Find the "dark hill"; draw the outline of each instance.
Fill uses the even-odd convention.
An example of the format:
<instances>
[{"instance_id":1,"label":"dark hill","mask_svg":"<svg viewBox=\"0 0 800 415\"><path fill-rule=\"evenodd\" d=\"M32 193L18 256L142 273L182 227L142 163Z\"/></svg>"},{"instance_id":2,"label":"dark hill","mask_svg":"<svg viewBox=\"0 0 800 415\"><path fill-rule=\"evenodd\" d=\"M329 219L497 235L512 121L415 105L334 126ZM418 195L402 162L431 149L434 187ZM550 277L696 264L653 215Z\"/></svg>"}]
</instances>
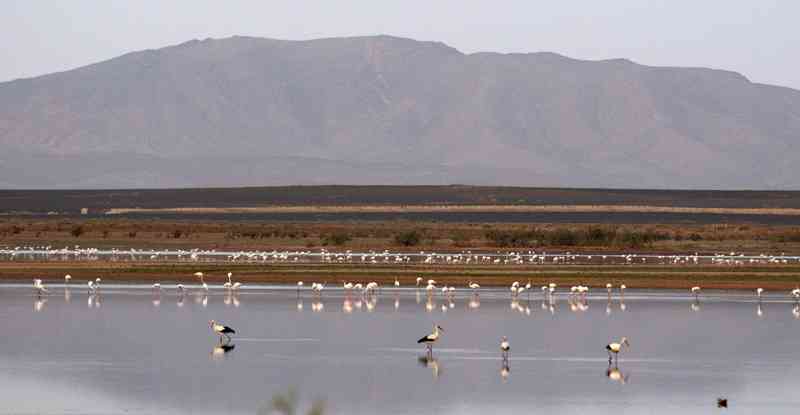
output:
<instances>
[{"instance_id":1,"label":"dark hill","mask_svg":"<svg viewBox=\"0 0 800 415\"><path fill-rule=\"evenodd\" d=\"M739 74L711 69L646 67L626 60L580 61L549 53L515 54L476 53L467 55L443 44L375 35L369 37L290 41L240 37L187 42L176 46L133 53L70 71L0 84L0 188L159 187L302 184L448 184L676 188L798 188L796 167L800 161L800 91L752 83Z\"/></svg>"}]
</instances>

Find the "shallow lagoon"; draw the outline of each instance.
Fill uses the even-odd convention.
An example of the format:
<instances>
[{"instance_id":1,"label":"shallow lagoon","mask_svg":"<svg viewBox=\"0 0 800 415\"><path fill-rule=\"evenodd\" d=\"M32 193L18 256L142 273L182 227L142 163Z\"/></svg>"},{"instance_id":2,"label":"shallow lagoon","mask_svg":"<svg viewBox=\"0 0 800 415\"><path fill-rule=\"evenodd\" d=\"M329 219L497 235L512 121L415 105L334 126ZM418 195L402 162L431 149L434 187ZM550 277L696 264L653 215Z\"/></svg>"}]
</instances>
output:
<instances>
[{"instance_id":1,"label":"shallow lagoon","mask_svg":"<svg viewBox=\"0 0 800 415\"><path fill-rule=\"evenodd\" d=\"M154 297L149 287L105 286L100 296L90 298L82 287L73 287L67 300L63 286L50 286L50 293L40 299L28 286L0 285L0 346L0 413L98 413L255 414L268 407L273 397L295 387L302 409L310 406L313 399L324 399L327 414L481 413L488 411L573 414L709 413L716 410L716 397L729 398L727 413L796 413L800 400L800 318L800 309L782 293L769 293L759 307L752 293L703 293L698 304L685 292L628 290L623 308L616 295L609 307L605 292L595 291L585 304L570 305L565 293L557 296L552 308L535 292L513 304L505 291L481 291L479 301L463 290L450 302L438 296L429 304L424 294L409 290L383 290L374 302L345 297L342 291L326 291L319 300L306 291L299 297L293 288L265 287L245 290L234 298L218 290L204 298L191 288L182 300L171 288ZM237 328L233 349L223 354L207 324L211 318ZM416 340L430 332L434 321L446 330L430 362ZM633 347L622 353L617 369L610 372L604 345L625 335ZM513 348L505 375L498 346L501 335L508 335Z\"/></svg>"}]
</instances>

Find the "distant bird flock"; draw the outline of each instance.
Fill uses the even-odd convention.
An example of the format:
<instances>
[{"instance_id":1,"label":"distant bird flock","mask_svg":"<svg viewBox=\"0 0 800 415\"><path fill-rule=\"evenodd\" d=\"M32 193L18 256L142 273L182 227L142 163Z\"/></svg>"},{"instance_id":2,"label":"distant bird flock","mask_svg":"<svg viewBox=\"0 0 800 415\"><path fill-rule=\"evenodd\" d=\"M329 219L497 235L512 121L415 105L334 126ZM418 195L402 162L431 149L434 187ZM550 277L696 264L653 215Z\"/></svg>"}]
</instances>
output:
<instances>
[{"instance_id":1,"label":"distant bird flock","mask_svg":"<svg viewBox=\"0 0 800 415\"><path fill-rule=\"evenodd\" d=\"M464 251L455 253L417 252L398 252L382 251L354 252L350 250L334 252L323 249L316 251L225 251L192 249L188 250L152 249L104 249L83 247L76 245L71 247L33 246L0 247L0 260L52 259L57 260L93 260L108 259L138 261L188 261L250 263L291 263L298 262L321 263L396 264L419 263L433 265L473 264L496 265L568 264L671 265L709 265L732 266L780 264L800 263L800 256L784 255L786 253L750 255L733 252L702 255L697 253L687 254L665 255L633 253L600 254L586 253L533 251L517 252L480 252Z\"/></svg>"}]
</instances>

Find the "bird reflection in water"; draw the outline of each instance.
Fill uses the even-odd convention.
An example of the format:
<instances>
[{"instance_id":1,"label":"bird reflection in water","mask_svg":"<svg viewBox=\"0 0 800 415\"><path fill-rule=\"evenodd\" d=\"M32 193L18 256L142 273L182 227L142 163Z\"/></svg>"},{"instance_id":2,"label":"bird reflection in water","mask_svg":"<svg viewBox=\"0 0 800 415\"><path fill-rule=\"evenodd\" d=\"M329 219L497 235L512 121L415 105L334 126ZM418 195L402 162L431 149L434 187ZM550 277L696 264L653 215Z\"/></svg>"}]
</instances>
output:
<instances>
[{"instance_id":1,"label":"bird reflection in water","mask_svg":"<svg viewBox=\"0 0 800 415\"><path fill-rule=\"evenodd\" d=\"M507 359L503 359L502 361L500 373L502 381L506 383L510 374L510 368L509 363Z\"/></svg>"},{"instance_id":2,"label":"bird reflection in water","mask_svg":"<svg viewBox=\"0 0 800 415\"><path fill-rule=\"evenodd\" d=\"M586 312L589 307L588 302L585 298L581 297L574 297L568 300L571 312Z\"/></svg>"},{"instance_id":3,"label":"bird reflection in water","mask_svg":"<svg viewBox=\"0 0 800 415\"><path fill-rule=\"evenodd\" d=\"M312 302L311 308L312 306L312 312L320 312L324 311L324 303L320 302L322 301L316 300L318 301Z\"/></svg>"},{"instance_id":4,"label":"bird reflection in water","mask_svg":"<svg viewBox=\"0 0 800 415\"><path fill-rule=\"evenodd\" d=\"M700 300L695 299L695 301L691 303L690 307L692 312L697 312L701 311L701 305L699 301Z\"/></svg>"},{"instance_id":5,"label":"bird reflection in water","mask_svg":"<svg viewBox=\"0 0 800 415\"><path fill-rule=\"evenodd\" d=\"M213 348L211 353L212 359L217 360L224 358L227 354L234 350L237 345L229 343L225 342L227 343L222 343L217 345Z\"/></svg>"},{"instance_id":6,"label":"bird reflection in water","mask_svg":"<svg viewBox=\"0 0 800 415\"><path fill-rule=\"evenodd\" d=\"M298 299L296 305L296 310L299 311L303 311L304 307L304 304L302 300L300 299Z\"/></svg>"},{"instance_id":7,"label":"bird reflection in water","mask_svg":"<svg viewBox=\"0 0 800 415\"><path fill-rule=\"evenodd\" d=\"M39 312L43 311L45 306L47 302L47 300L48 299L37 296L34 303L34 310L35 312Z\"/></svg>"},{"instance_id":8,"label":"bird reflection in water","mask_svg":"<svg viewBox=\"0 0 800 415\"><path fill-rule=\"evenodd\" d=\"M161 302L161 298L159 294L158 296L154 296L153 300L152 298L152 303L153 307L157 308L160 307Z\"/></svg>"},{"instance_id":9,"label":"bird reflection in water","mask_svg":"<svg viewBox=\"0 0 800 415\"><path fill-rule=\"evenodd\" d=\"M64 293L64 299L66 303L70 303L71 301L71 291L68 286L67 288L66 286Z\"/></svg>"},{"instance_id":10,"label":"bird reflection in water","mask_svg":"<svg viewBox=\"0 0 800 415\"><path fill-rule=\"evenodd\" d=\"M481 304L480 301L478 294L474 294L471 298L468 304L468 308L474 310L475 310L479 309Z\"/></svg>"},{"instance_id":11,"label":"bird reflection in water","mask_svg":"<svg viewBox=\"0 0 800 415\"><path fill-rule=\"evenodd\" d=\"M431 312L433 311L436 306L435 300L434 302L432 298L433 297L428 297L427 301L426 302L426 311L430 313Z\"/></svg>"},{"instance_id":12,"label":"bird reflection in water","mask_svg":"<svg viewBox=\"0 0 800 415\"><path fill-rule=\"evenodd\" d=\"M347 297L346 296L343 302L342 309L344 313L352 313L353 309L353 305L351 300Z\"/></svg>"},{"instance_id":13,"label":"bird reflection in water","mask_svg":"<svg viewBox=\"0 0 800 415\"><path fill-rule=\"evenodd\" d=\"M419 290L417 290L416 293L416 303L419 304L421 303L421 295Z\"/></svg>"},{"instance_id":14,"label":"bird reflection in water","mask_svg":"<svg viewBox=\"0 0 800 415\"><path fill-rule=\"evenodd\" d=\"M556 307L557 302L553 301L542 301L541 306L542 310L547 311L549 311L553 316L557 310Z\"/></svg>"},{"instance_id":15,"label":"bird reflection in water","mask_svg":"<svg viewBox=\"0 0 800 415\"><path fill-rule=\"evenodd\" d=\"M440 366L437 359L429 355L425 356L418 356L418 363L422 366L431 369L434 378L438 378L440 374Z\"/></svg>"},{"instance_id":16,"label":"bird reflection in water","mask_svg":"<svg viewBox=\"0 0 800 415\"><path fill-rule=\"evenodd\" d=\"M764 313L760 299L758 303L757 302L756 314L759 318L763 317Z\"/></svg>"},{"instance_id":17,"label":"bird reflection in water","mask_svg":"<svg viewBox=\"0 0 800 415\"><path fill-rule=\"evenodd\" d=\"M608 379L612 381L617 382L624 385L629 382L630 373L626 374L622 372L616 364L609 364L605 374Z\"/></svg>"},{"instance_id":18,"label":"bird reflection in water","mask_svg":"<svg viewBox=\"0 0 800 415\"><path fill-rule=\"evenodd\" d=\"M396 295L394 301L394 310L398 310L400 306L400 302L399 297L400 296Z\"/></svg>"},{"instance_id":19,"label":"bird reflection in water","mask_svg":"<svg viewBox=\"0 0 800 415\"><path fill-rule=\"evenodd\" d=\"M207 294L203 292L204 293L198 294L195 297L195 303L202 305L203 308L207 307L208 301L208 296Z\"/></svg>"},{"instance_id":20,"label":"bird reflection in water","mask_svg":"<svg viewBox=\"0 0 800 415\"><path fill-rule=\"evenodd\" d=\"M371 296L366 299L365 304L368 312L373 312L377 304L377 296Z\"/></svg>"},{"instance_id":21,"label":"bird reflection in water","mask_svg":"<svg viewBox=\"0 0 800 415\"><path fill-rule=\"evenodd\" d=\"M800 305L797 304L793 306L792 313L795 319L800 319Z\"/></svg>"},{"instance_id":22,"label":"bird reflection in water","mask_svg":"<svg viewBox=\"0 0 800 415\"><path fill-rule=\"evenodd\" d=\"M102 297L98 294L93 294L88 296L87 303L87 307L90 308L100 308L102 304Z\"/></svg>"},{"instance_id":23,"label":"bird reflection in water","mask_svg":"<svg viewBox=\"0 0 800 415\"><path fill-rule=\"evenodd\" d=\"M183 307L184 303L184 296L181 292L178 297L176 303L179 308Z\"/></svg>"}]
</instances>

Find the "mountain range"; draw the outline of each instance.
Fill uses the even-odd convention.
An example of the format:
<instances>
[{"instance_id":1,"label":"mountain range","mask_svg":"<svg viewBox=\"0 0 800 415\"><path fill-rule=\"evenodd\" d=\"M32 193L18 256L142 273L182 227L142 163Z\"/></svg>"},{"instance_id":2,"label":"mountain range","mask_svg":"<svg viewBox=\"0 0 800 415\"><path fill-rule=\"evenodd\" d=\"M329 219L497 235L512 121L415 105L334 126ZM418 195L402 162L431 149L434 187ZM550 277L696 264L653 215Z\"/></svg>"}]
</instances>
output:
<instances>
[{"instance_id":1,"label":"mountain range","mask_svg":"<svg viewBox=\"0 0 800 415\"><path fill-rule=\"evenodd\" d=\"M196 40L155 50L140 51L65 72L0 83L0 188L127 188L290 185L301 184L453 184L585 187L723 189L799 189L800 141L800 91L751 82L739 73L713 69L645 66L623 59L586 62L547 52L519 54L479 53L466 54L444 44L383 36L290 41L248 37Z\"/></svg>"}]
</instances>

